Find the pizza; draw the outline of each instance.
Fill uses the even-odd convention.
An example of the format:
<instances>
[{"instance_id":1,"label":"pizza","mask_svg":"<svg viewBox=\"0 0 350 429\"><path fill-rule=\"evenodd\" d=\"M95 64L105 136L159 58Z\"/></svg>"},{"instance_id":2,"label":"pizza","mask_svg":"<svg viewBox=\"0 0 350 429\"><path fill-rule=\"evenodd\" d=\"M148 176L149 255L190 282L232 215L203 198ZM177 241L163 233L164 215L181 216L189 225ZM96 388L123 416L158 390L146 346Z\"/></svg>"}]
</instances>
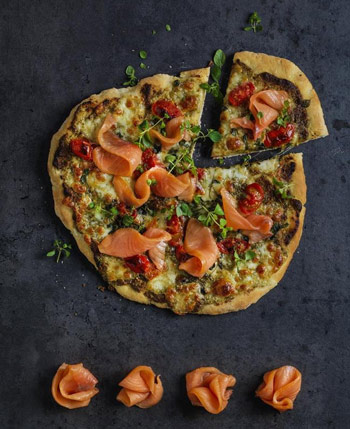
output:
<instances>
[{"instance_id":1,"label":"pizza","mask_svg":"<svg viewBox=\"0 0 350 429\"><path fill-rule=\"evenodd\" d=\"M300 241L305 211L306 186L301 153L273 157L265 161L239 164L229 168L197 168L192 157L194 144L205 135L199 127L206 93L200 86L208 80L209 68L182 72L180 76L158 75L141 80L136 86L120 89L113 88L92 96L77 105L52 139L48 167L53 189L56 213L73 235L81 251L98 270L110 289L131 300L170 309L177 314L218 314L247 308L275 286L283 276Z\"/></svg>"},{"instance_id":2,"label":"pizza","mask_svg":"<svg viewBox=\"0 0 350 429\"><path fill-rule=\"evenodd\" d=\"M302 143L328 135L319 98L305 74L293 63L289 60L264 54L243 51L234 55L233 64L221 113L219 130L222 135L222 139L213 145L212 157L224 157L280 148L288 146L294 147Z\"/></svg>"}]
</instances>

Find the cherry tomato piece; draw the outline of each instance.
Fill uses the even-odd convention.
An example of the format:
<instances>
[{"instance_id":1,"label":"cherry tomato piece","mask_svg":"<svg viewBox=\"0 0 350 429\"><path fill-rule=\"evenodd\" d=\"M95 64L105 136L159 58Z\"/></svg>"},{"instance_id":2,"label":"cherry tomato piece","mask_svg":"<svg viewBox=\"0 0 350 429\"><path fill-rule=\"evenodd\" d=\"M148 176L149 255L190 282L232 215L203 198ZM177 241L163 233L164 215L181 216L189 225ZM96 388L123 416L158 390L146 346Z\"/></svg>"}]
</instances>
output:
<instances>
[{"instance_id":1,"label":"cherry tomato piece","mask_svg":"<svg viewBox=\"0 0 350 429\"><path fill-rule=\"evenodd\" d=\"M178 234L182 229L182 225L180 219L177 215L174 214L168 221L167 219L167 232L168 232L173 235L176 234Z\"/></svg>"},{"instance_id":2,"label":"cherry tomato piece","mask_svg":"<svg viewBox=\"0 0 350 429\"><path fill-rule=\"evenodd\" d=\"M156 166L163 166L163 165L159 160L157 157L156 153L150 148L147 148L142 154L142 162L145 170L148 170Z\"/></svg>"},{"instance_id":3,"label":"cherry tomato piece","mask_svg":"<svg viewBox=\"0 0 350 429\"><path fill-rule=\"evenodd\" d=\"M234 251L236 251L240 254L245 252L250 247L249 242L239 238L227 238L217 243L220 252L224 254L234 253Z\"/></svg>"},{"instance_id":4,"label":"cherry tomato piece","mask_svg":"<svg viewBox=\"0 0 350 429\"><path fill-rule=\"evenodd\" d=\"M88 140L84 138L76 138L78 139L73 139L70 143L70 147L73 153L77 156L87 161L92 161L92 156L93 150L95 145L94 145Z\"/></svg>"},{"instance_id":5,"label":"cherry tomato piece","mask_svg":"<svg viewBox=\"0 0 350 429\"><path fill-rule=\"evenodd\" d=\"M255 87L253 83L252 82L249 82L242 84L235 88L229 93L228 98L229 103L234 106L238 106L242 105L245 101L249 99L254 92L255 91Z\"/></svg>"},{"instance_id":6,"label":"cherry tomato piece","mask_svg":"<svg viewBox=\"0 0 350 429\"><path fill-rule=\"evenodd\" d=\"M202 180L205 175L206 171L204 168L197 168L197 174L198 180Z\"/></svg>"},{"instance_id":7,"label":"cherry tomato piece","mask_svg":"<svg viewBox=\"0 0 350 429\"><path fill-rule=\"evenodd\" d=\"M124 259L126 266L130 269L136 273L144 273L148 272L151 268L151 263L147 256L140 254L142 255L137 255L130 257Z\"/></svg>"},{"instance_id":8,"label":"cherry tomato piece","mask_svg":"<svg viewBox=\"0 0 350 429\"><path fill-rule=\"evenodd\" d=\"M183 115L181 111L173 102L166 100L159 100L152 104L152 111L154 115L160 118L164 118L165 114L166 114L170 117L165 119L171 119Z\"/></svg>"},{"instance_id":9,"label":"cherry tomato piece","mask_svg":"<svg viewBox=\"0 0 350 429\"><path fill-rule=\"evenodd\" d=\"M239 210L245 215L251 214L257 210L260 206L263 200L264 196L264 191L262 187L257 183L252 183L246 187L245 192L246 195L245 198L239 201Z\"/></svg>"},{"instance_id":10,"label":"cherry tomato piece","mask_svg":"<svg viewBox=\"0 0 350 429\"><path fill-rule=\"evenodd\" d=\"M186 252L183 246L181 245L177 245L175 248L175 255L177 259L180 263L185 262L190 257Z\"/></svg>"},{"instance_id":11,"label":"cherry tomato piece","mask_svg":"<svg viewBox=\"0 0 350 429\"><path fill-rule=\"evenodd\" d=\"M282 126L276 129L274 129L268 132L264 141L265 148L266 147L279 147L291 141L293 137L295 132L295 128L294 125L289 123L285 126L287 127L282 127Z\"/></svg>"}]
</instances>

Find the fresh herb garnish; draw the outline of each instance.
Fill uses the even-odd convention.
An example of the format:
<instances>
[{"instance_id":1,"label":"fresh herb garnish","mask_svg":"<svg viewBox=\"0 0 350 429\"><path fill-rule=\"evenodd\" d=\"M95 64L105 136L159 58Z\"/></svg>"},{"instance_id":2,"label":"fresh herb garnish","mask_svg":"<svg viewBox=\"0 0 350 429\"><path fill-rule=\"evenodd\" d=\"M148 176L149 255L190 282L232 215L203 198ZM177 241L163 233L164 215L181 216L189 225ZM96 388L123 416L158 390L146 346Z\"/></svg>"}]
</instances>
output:
<instances>
[{"instance_id":1,"label":"fresh herb garnish","mask_svg":"<svg viewBox=\"0 0 350 429\"><path fill-rule=\"evenodd\" d=\"M230 227L226 227L227 223L226 219L222 217L219 219L220 216L224 216L224 212L221 206L217 203L214 209L210 210L203 204L201 199L199 195L195 195L194 202L198 205L198 209L196 211L198 220L208 227L214 224L220 228L220 233L223 238L226 238L228 232L233 229Z\"/></svg>"},{"instance_id":2,"label":"fresh herb garnish","mask_svg":"<svg viewBox=\"0 0 350 429\"><path fill-rule=\"evenodd\" d=\"M134 222L134 218L132 216L128 215L124 215L122 218L122 222L124 226L131 226Z\"/></svg>"},{"instance_id":3,"label":"fresh herb garnish","mask_svg":"<svg viewBox=\"0 0 350 429\"><path fill-rule=\"evenodd\" d=\"M101 204L96 204L93 202L91 202L88 206L89 209L94 211L96 215L97 214L102 214L108 218L111 218L117 216L119 213L118 209L116 207L112 207L108 209L107 208L103 208Z\"/></svg>"},{"instance_id":4,"label":"fresh herb garnish","mask_svg":"<svg viewBox=\"0 0 350 429\"><path fill-rule=\"evenodd\" d=\"M171 26L168 24L167 23L165 27L166 31L170 32L171 30Z\"/></svg>"},{"instance_id":5,"label":"fresh herb garnish","mask_svg":"<svg viewBox=\"0 0 350 429\"><path fill-rule=\"evenodd\" d=\"M264 115L263 112L259 111L257 113L257 117L260 119L262 119Z\"/></svg>"},{"instance_id":6,"label":"fresh herb garnish","mask_svg":"<svg viewBox=\"0 0 350 429\"><path fill-rule=\"evenodd\" d=\"M251 155L250 154L246 154L248 155L243 156L243 164L247 164L251 159Z\"/></svg>"},{"instance_id":7,"label":"fresh herb garnish","mask_svg":"<svg viewBox=\"0 0 350 429\"><path fill-rule=\"evenodd\" d=\"M56 263L58 263L59 262L62 255L66 258L70 257L71 244L64 243L62 240L55 240L53 244L53 249L46 254L47 257L52 257L56 255L57 255L56 259Z\"/></svg>"},{"instance_id":8,"label":"fresh herb garnish","mask_svg":"<svg viewBox=\"0 0 350 429\"><path fill-rule=\"evenodd\" d=\"M152 30L152 35L155 35L156 34L156 30Z\"/></svg>"},{"instance_id":9,"label":"fresh herb garnish","mask_svg":"<svg viewBox=\"0 0 350 429\"><path fill-rule=\"evenodd\" d=\"M283 199L287 199L294 198L289 194L287 193L290 185L286 183L279 181L274 177L273 178L273 185L274 183L276 193L280 195Z\"/></svg>"},{"instance_id":10,"label":"fresh herb garnish","mask_svg":"<svg viewBox=\"0 0 350 429\"><path fill-rule=\"evenodd\" d=\"M186 216L191 217L192 215L192 211L189 205L185 203L180 203L176 208L176 215L179 216Z\"/></svg>"},{"instance_id":11,"label":"fresh herb garnish","mask_svg":"<svg viewBox=\"0 0 350 429\"><path fill-rule=\"evenodd\" d=\"M220 48L215 53L213 59L213 64L211 68L210 74L213 81L211 84L207 83L200 84L200 87L206 91L214 96L218 103L222 103L223 95L220 89L219 80L221 76L221 69L226 61L226 57L224 53Z\"/></svg>"},{"instance_id":12,"label":"fresh herb garnish","mask_svg":"<svg viewBox=\"0 0 350 429\"><path fill-rule=\"evenodd\" d=\"M140 66L141 69L146 69L146 63L145 65L142 61L139 66Z\"/></svg>"},{"instance_id":13,"label":"fresh herb garnish","mask_svg":"<svg viewBox=\"0 0 350 429\"><path fill-rule=\"evenodd\" d=\"M234 257L237 268L238 272L239 270L240 264L243 264L255 258L256 255L254 251L248 250L241 256L240 256L236 250L234 253Z\"/></svg>"},{"instance_id":14,"label":"fresh herb garnish","mask_svg":"<svg viewBox=\"0 0 350 429\"><path fill-rule=\"evenodd\" d=\"M197 169L194 163L194 161L191 155L191 147L182 147L178 150L176 155L170 154L166 155L165 161L169 163L169 173L175 170L176 174L183 174L185 171L190 170L192 174L197 175Z\"/></svg>"},{"instance_id":15,"label":"fresh herb garnish","mask_svg":"<svg viewBox=\"0 0 350 429\"><path fill-rule=\"evenodd\" d=\"M159 125L160 125L160 129L165 127L164 119L154 118L154 122L152 126L148 120L144 120L138 127L140 131L141 131L138 139L135 143L143 150L147 149L148 148L153 147L153 143L149 135L149 131L153 128Z\"/></svg>"},{"instance_id":16,"label":"fresh herb garnish","mask_svg":"<svg viewBox=\"0 0 350 429\"><path fill-rule=\"evenodd\" d=\"M122 84L125 86L134 86L137 84L138 80L136 76L135 75L135 68L130 65L126 67L125 72L126 76L130 79Z\"/></svg>"},{"instance_id":17,"label":"fresh herb garnish","mask_svg":"<svg viewBox=\"0 0 350 429\"><path fill-rule=\"evenodd\" d=\"M259 32L263 30L263 28L261 24L261 19L257 12L253 12L249 17L248 20L249 26L244 27L244 31L249 31L253 30L254 34L256 32Z\"/></svg>"},{"instance_id":18,"label":"fresh herb garnish","mask_svg":"<svg viewBox=\"0 0 350 429\"><path fill-rule=\"evenodd\" d=\"M147 185L152 186L157 184L157 180L155 179L147 179L146 181Z\"/></svg>"},{"instance_id":19,"label":"fresh herb garnish","mask_svg":"<svg viewBox=\"0 0 350 429\"><path fill-rule=\"evenodd\" d=\"M281 111L280 114L277 119L277 124L283 127L286 127L287 123L290 122L289 109L290 104L288 100L287 99L284 103L284 106Z\"/></svg>"},{"instance_id":20,"label":"fresh herb garnish","mask_svg":"<svg viewBox=\"0 0 350 429\"><path fill-rule=\"evenodd\" d=\"M219 160L218 158L218 162L221 167L224 163L224 159L220 158Z\"/></svg>"},{"instance_id":21,"label":"fresh herb garnish","mask_svg":"<svg viewBox=\"0 0 350 429\"><path fill-rule=\"evenodd\" d=\"M141 50L140 52L139 50L139 55L141 59L146 59L147 57L147 52L145 50Z\"/></svg>"}]
</instances>

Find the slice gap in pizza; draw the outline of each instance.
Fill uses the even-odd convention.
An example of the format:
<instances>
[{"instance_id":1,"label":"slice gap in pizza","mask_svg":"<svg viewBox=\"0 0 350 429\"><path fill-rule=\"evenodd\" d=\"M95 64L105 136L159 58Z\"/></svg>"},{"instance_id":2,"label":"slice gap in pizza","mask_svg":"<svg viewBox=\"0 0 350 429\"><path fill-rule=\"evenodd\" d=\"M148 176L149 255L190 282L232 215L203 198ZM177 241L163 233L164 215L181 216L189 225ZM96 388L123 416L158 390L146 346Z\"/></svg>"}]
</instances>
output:
<instances>
[{"instance_id":1,"label":"slice gap in pizza","mask_svg":"<svg viewBox=\"0 0 350 429\"><path fill-rule=\"evenodd\" d=\"M222 135L221 140L213 144L212 157L217 158L233 156L286 147L295 147L302 143L328 135L319 98L305 74L293 63L289 60L264 54L244 51L234 54L233 64L224 102L219 131Z\"/></svg>"}]
</instances>

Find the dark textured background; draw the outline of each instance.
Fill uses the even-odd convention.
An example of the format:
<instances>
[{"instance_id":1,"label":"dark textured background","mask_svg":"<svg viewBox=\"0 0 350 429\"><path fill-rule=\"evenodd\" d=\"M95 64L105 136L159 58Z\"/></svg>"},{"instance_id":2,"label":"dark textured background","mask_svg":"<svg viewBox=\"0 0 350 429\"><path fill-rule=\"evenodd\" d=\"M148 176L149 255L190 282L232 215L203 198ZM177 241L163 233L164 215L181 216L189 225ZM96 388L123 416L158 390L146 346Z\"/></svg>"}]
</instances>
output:
<instances>
[{"instance_id":1,"label":"dark textured background","mask_svg":"<svg viewBox=\"0 0 350 429\"><path fill-rule=\"evenodd\" d=\"M349 31L350 5L348 1L249 1L195 1L15 1L1 1L1 190L1 332L0 347L2 366L1 373L0 428L219 428L349 428L349 332L349 192L350 126ZM307 214L304 235L286 276L278 287L246 311L217 317L175 316L171 312L126 301L115 294L98 291L97 286L102 284L98 275L73 244L72 256L61 265L44 256L55 238L74 241L55 216L46 164L50 139L75 104L92 93L123 83L125 65L134 64L139 77L161 72L178 74L181 70L205 66L218 47L227 52L226 81L234 51L252 50L289 58L302 68L313 83L322 101L330 137L302 146L308 187ZM213 365L236 376L237 384L227 409L220 416L213 416L198 408L191 407L186 397L184 373L200 365ZM100 394L95 397L88 408L70 411L56 405L50 396L50 382L57 368L63 361L74 363L81 361L99 378ZM303 383L293 411L281 415L254 398L254 391L265 371L284 364L294 364L303 373ZM115 401L118 381L137 364L149 364L162 375L165 391L163 401L151 410L128 409ZM257 34L241 31L249 14L255 10L263 17L264 32ZM205 125L216 126L219 113L209 96L205 114ZM140 48L148 51L147 70L138 69ZM200 165L209 164L203 156L209 152L202 147ZM164 31L168 22L173 31Z\"/></svg>"}]
</instances>

